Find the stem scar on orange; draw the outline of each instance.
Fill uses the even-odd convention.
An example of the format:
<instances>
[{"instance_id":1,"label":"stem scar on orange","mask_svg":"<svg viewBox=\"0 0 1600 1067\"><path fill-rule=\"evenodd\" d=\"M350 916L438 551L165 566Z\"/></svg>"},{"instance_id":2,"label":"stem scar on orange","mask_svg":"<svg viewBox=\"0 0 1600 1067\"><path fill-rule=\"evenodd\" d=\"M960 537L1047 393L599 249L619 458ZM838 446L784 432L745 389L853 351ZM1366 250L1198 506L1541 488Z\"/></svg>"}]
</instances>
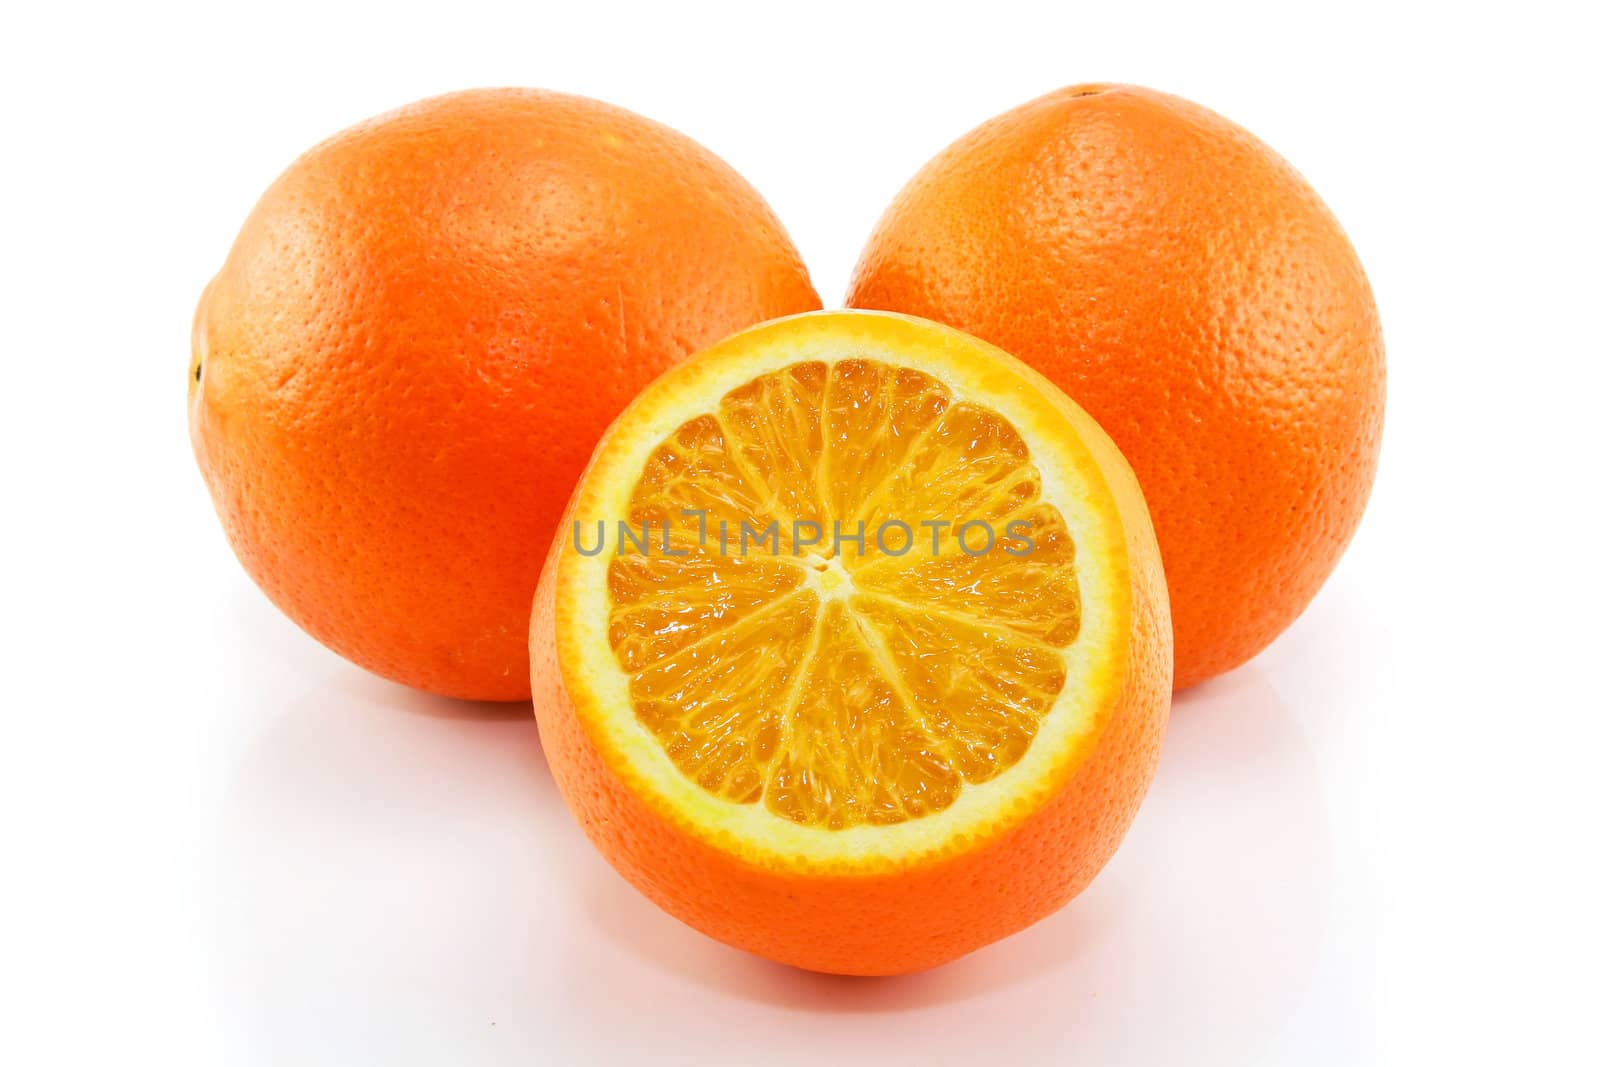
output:
<instances>
[{"instance_id":1,"label":"stem scar on orange","mask_svg":"<svg viewBox=\"0 0 1600 1067\"><path fill-rule=\"evenodd\" d=\"M840 974L893 974L933 967L1017 931L1056 910L1087 885L1115 850L1149 785L1171 702L1170 622L1155 536L1136 480L1111 441L1061 390L993 346L938 324L896 315L835 311L779 319L724 341L658 379L610 426L579 483L539 582L529 640L538 726L556 782L590 838L626 879L675 917L724 942L787 964ZM597 531L624 523L636 536L599 547ZM929 524L941 522L947 535L937 548Z\"/></svg>"},{"instance_id":2,"label":"stem scar on orange","mask_svg":"<svg viewBox=\"0 0 1600 1067\"><path fill-rule=\"evenodd\" d=\"M304 630L345 657L390 679L438 693L476 699L527 699L526 630L537 572L572 486L605 426L646 382L702 346L759 321L821 306L797 253L766 203L736 172L689 138L632 113L580 97L530 90L482 90L428 99L357 125L303 154L263 195L197 309L189 374L189 414L194 451L233 549L258 585Z\"/></svg>"},{"instance_id":3,"label":"stem scar on orange","mask_svg":"<svg viewBox=\"0 0 1600 1067\"><path fill-rule=\"evenodd\" d=\"M973 333L1018 356L1063 388L1101 424L1127 455L1150 504L1171 590L1177 686L1187 686L1237 666L1260 651L1304 610L1354 536L1375 476L1384 405L1384 349L1372 294L1355 252L1331 212L1287 162L1236 124L1185 100L1134 86L1106 85L1068 88L1020 106L978 127L930 161L897 196L866 243L846 303L925 316Z\"/></svg>"}]
</instances>

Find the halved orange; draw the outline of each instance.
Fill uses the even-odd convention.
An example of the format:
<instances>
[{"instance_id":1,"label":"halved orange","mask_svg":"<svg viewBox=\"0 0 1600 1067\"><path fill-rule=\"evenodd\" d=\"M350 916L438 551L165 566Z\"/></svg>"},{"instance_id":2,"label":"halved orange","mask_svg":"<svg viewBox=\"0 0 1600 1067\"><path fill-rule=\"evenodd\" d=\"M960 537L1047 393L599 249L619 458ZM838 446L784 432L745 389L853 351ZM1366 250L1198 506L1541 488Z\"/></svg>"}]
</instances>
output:
<instances>
[{"instance_id":1,"label":"halved orange","mask_svg":"<svg viewBox=\"0 0 1600 1067\"><path fill-rule=\"evenodd\" d=\"M1053 384L992 346L933 322L873 312L826 312L780 319L727 339L658 379L611 425L578 486L538 587L530 643L538 726L556 781L590 838L628 880L670 913L719 940L785 963L835 973L886 974L932 967L1011 933L1054 911L1084 887L1112 855L1147 789L1171 702L1171 639L1166 593L1150 520L1136 482L1111 440Z\"/></svg>"}]
</instances>

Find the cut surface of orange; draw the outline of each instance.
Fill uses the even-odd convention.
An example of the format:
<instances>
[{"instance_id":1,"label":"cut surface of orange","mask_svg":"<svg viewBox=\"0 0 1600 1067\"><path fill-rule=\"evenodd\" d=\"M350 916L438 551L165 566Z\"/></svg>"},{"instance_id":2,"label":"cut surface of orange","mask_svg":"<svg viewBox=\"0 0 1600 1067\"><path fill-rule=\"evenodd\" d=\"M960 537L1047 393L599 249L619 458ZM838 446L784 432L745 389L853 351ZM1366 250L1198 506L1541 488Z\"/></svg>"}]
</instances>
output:
<instances>
[{"instance_id":1,"label":"cut surface of orange","mask_svg":"<svg viewBox=\"0 0 1600 1067\"><path fill-rule=\"evenodd\" d=\"M590 835L621 872L670 912L724 941L800 966L852 973L887 973L929 966L993 940L1052 911L1086 884L1112 852L1147 787L1170 699L1171 655L1164 586L1143 500L1120 455L1088 417L1041 377L983 342L929 322L879 313L834 312L783 319L730 338L656 381L611 427L580 484L540 582L531 638L536 714L556 779Z\"/></svg>"}]
</instances>

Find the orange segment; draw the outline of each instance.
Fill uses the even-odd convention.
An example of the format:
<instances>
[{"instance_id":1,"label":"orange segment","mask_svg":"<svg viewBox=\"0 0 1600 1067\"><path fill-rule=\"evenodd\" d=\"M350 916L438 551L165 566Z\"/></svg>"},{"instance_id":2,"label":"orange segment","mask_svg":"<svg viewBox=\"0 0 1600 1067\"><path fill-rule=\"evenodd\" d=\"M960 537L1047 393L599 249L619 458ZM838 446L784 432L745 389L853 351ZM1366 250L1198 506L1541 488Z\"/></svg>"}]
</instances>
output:
<instances>
[{"instance_id":1,"label":"orange segment","mask_svg":"<svg viewBox=\"0 0 1600 1067\"><path fill-rule=\"evenodd\" d=\"M823 450L822 405L828 369L819 363L793 365L780 373L766 375L724 397L719 407L720 421L733 444L733 452L754 489L758 489L785 527L797 520L827 523L817 465Z\"/></svg>"},{"instance_id":2,"label":"orange segment","mask_svg":"<svg viewBox=\"0 0 1600 1067\"><path fill-rule=\"evenodd\" d=\"M698 547L702 530L711 530L710 540L715 540L718 531L731 529L737 537L741 520L763 527L782 516L775 510L777 502L765 487L748 479L736 460L723 426L712 415L702 415L683 424L655 450L639 479L624 523L614 524L620 548L631 536L640 550L653 531L658 548L665 532L667 550ZM670 540L673 528L680 534L676 545Z\"/></svg>"},{"instance_id":3,"label":"orange segment","mask_svg":"<svg viewBox=\"0 0 1600 1067\"><path fill-rule=\"evenodd\" d=\"M710 634L633 677L629 692L638 719L652 731L679 769L705 790L741 803L756 800L784 729L783 709L804 650L816 625L817 598L805 591L725 629Z\"/></svg>"},{"instance_id":4,"label":"orange segment","mask_svg":"<svg viewBox=\"0 0 1600 1067\"><path fill-rule=\"evenodd\" d=\"M1080 620L1080 603L1073 563L1074 546L1058 511L1049 505L1033 505L995 523L995 547L985 555L969 555L957 548L936 556L926 552L896 556L880 556L866 563L854 576L856 587L915 605L935 605L948 612L959 612L992 624L1004 626L1055 647L1064 649L1076 636Z\"/></svg>"},{"instance_id":5,"label":"orange segment","mask_svg":"<svg viewBox=\"0 0 1600 1067\"><path fill-rule=\"evenodd\" d=\"M816 654L809 662L796 691L781 754L771 779L766 809L793 822L836 830L855 825L896 823L950 806L960 788L960 778L929 724L924 722L892 671L884 671L859 622L838 600L828 604L819 625Z\"/></svg>"},{"instance_id":6,"label":"orange segment","mask_svg":"<svg viewBox=\"0 0 1600 1067\"><path fill-rule=\"evenodd\" d=\"M924 436L950 405L949 393L943 385L915 369L890 367L868 360L845 360L836 365L831 375L826 414L831 462L826 487L832 515L870 521L883 503L882 489L890 484Z\"/></svg>"},{"instance_id":7,"label":"orange segment","mask_svg":"<svg viewBox=\"0 0 1600 1067\"><path fill-rule=\"evenodd\" d=\"M801 966L847 973L894 973L938 964L1046 915L1082 888L1113 851L1149 782L1170 700L1171 646L1159 557L1139 490L1114 446L1068 398L1001 352L948 328L897 316L855 312L808 315L772 322L718 344L652 384L608 431L578 488L535 598L530 644L539 728L555 778L592 839L627 878L675 915L723 940ZM686 508L707 519L704 543L684 515ZM618 539L617 522L651 526Z\"/></svg>"},{"instance_id":8,"label":"orange segment","mask_svg":"<svg viewBox=\"0 0 1600 1067\"><path fill-rule=\"evenodd\" d=\"M874 631L889 657L890 668L943 749L953 759L962 779L985 782L1018 762L1066 681L1060 652L1000 627L970 618L944 614L937 607L918 611L911 605L864 595L855 599L851 607Z\"/></svg>"},{"instance_id":9,"label":"orange segment","mask_svg":"<svg viewBox=\"0 0 1600 1067\"><path fill-rule=\"evenodd\" d=\"M631 554L617 557L608 571L612 604L610 642L625 670L635 673L724 626L731 625L783 594L798 588L804 572L782 561L740 556L718 557L713 551L698 548L682 559L659 555Z\"/></svg>"}]
</instances>

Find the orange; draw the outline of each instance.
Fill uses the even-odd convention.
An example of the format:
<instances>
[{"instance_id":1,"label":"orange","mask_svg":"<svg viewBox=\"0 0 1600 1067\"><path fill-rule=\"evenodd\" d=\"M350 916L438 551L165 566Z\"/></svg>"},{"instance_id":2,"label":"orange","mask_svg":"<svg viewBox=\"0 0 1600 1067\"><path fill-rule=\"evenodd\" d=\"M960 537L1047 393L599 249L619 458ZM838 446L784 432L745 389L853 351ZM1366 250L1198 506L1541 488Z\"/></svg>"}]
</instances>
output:
<instances>
[{"instance_id":1,"label":"orange","mask_svg":"<svg viewBox=\"0 0 1600 1067\"><path fill-rule=\"evenodd\" d=\"M591 840L629 881L675 917L726 943L799 967L848 974L891 974L933 967L1014 932L1054 911L1084 887L1110 857L1138 807L1153 772L1171 700L1170 628L1158 550L1138 485L1114 445L1085 413L1035 372L983 342L932 322L872 312L803 314L757 327L714 346L649 386L607 431L576 491L537 589L530 639L538 727L557 783Z\"/></svg>"},{"instance_id":2,"label":"orange","mask_svg":"<svg viewBox=\"0 0 1600 1067\"><path fill-rule=\"evenodd\" d=\"M761 320L820 306L805 269L776 217L742 177L691 139L641 117L596 101L541 91L486 90L429 99L357 125L308 151L266 191L198 305L189 373L189 414L194 451L230 541L248 572L279 607L320 642L379 675L432 692L470 698L527 699L526 631L535 580L561 509L603 429L645 383L701 346Z\"/></svg>"},{"instance_id":3,"label":"orange","mask_svg":"<svg viewBox=\"0 0 1600 1067\"><path fill-rule=\"evenodd\" d=\"M1126 454L1150 503L1171 591L1177 686L1188 686L1248 661L1298 616L1324 582L1355 532L1374 478L1384 403L1384 350L1371 291L1352 246L1325 204L1282 158L1238 126L1190 102L1139 87L1108 85L1066 88L990 120L939 154L902 190L867 241L846 302L934 318L997 344L1044 373L1098 420Z\"/></svg>"}]
</instances>

